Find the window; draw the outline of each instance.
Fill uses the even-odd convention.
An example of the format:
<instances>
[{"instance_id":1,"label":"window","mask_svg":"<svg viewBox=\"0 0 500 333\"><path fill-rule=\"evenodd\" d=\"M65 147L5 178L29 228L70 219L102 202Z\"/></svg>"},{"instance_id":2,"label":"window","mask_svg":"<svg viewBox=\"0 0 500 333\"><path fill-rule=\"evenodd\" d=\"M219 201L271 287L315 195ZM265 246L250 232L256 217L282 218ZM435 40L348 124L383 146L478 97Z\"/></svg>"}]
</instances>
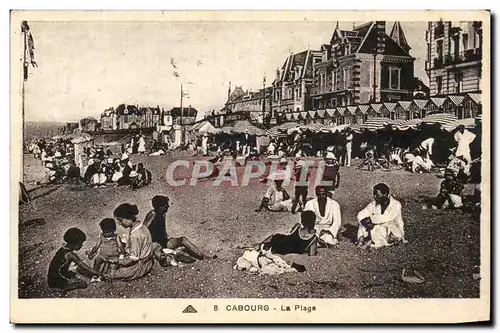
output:
<instances>
[{"instance_id":1,"label":"window","mask_svg":"<svg viewBox=\"0 0 500 333\"><path fill-rule=\"evenodd\" d=\"M331 81L332 87L333 89L331 90L335 90L335 85L336 75L335 71L332 71L332 83Z\"/></svg>"},{"instance_id":2,"label":"window","mask_svg":"<svg viewBox=\"0 0 500 333\"><path fill-rule=\"evenodd\" d=\"M438 95L442 93L442 78L441 76L437 76L436 79L437 93Z\"/></svg>"},{"instance_id":3,"label":"window","mask_svg":"<svg viewBox=\"0 0 500 333\"><path fill-rule=\"evenodd\" d=\"M462 40L463 46L463 50L467 50L469 49L468 44L468 34L462 34Z\"/></svg>"},{"instance_id":4,"label":"window","mask_svg":"<svg viewBox=\"0 0 500 333\"><path fill-rule=\"evenodd\" d=\"M455 73L455 92L458 93L462 92L463 90L463 73L461 72L457 72L459 73Z\"/></svg>"},{"instance_id":5,"label":"window","mask_svg":"<svg viewBox=\"0 0 500 333\"><path fill-rule=\"evenodd\" d=\"M401 70L400 68L396 68L393 67L389 68L389 87L390 89L399 90L400 88L400 74Z\"/></svg>"},{"instance_id":6,"label":"window","mask_svg":"<svg viewBox=\"0 0 500 333\"><path fill-rule=\"evenodd\" d=\"M436 43L436 50L438 57L438 58L442 58L443 56L443 42L442 40L438 40Z\"/></svg>"},{"instance_id":7,"label":"window","mask_svg":"<svg viewBox=\"0 0 500 333\"><path fill-rule=\"evenodd\" d=\"M124 123L127 123L128 121L128 115L124 115Z\"/></svg>"}]
</instances>

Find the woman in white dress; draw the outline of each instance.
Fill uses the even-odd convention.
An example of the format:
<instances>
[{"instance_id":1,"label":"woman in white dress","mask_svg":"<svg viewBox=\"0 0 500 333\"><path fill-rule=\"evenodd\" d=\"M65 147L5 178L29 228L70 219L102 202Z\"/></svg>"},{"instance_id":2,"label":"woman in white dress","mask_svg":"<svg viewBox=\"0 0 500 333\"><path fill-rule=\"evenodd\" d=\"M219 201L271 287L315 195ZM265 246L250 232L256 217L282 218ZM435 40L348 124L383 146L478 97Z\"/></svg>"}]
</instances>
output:
<instances>
[{"instance_id":1,"label":"woman in white dress","mask_svg":"<svg viewBox=\"0 0 500 333\"><path fill-rule=\"evenodd\" d=\"M141 135L138 141L138 153L140 154L144 154L146 151L146 143L143 135Z\"/></svg>"}]
</instances>

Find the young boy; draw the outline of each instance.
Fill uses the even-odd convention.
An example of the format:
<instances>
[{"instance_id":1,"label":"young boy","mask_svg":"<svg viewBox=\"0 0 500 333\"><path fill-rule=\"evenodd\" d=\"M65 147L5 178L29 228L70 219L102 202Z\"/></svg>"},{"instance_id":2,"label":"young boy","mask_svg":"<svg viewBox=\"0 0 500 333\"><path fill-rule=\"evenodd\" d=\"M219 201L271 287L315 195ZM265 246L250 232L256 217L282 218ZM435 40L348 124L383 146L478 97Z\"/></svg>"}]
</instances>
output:
<instances>
[{"instance_id":1,"label":"young boy","mask_svg":"<svg viewBox=\"0 0 500 333\"><path fill-rule=\"evenodd\" d=\"M87 283L77 277L75 273L69 270L72 263L76 265L78 270L81 270L83 273L101 277L105 279L109 279L108 275L104 274L95 270L82 262L75 252L81 249L86 239L86 236L84 232L77 228L70 228L65 233L63 237L65 244L55 254L49 266L47 281L50 288L57 288L66 291L77 289L83 289L87 287Z\"/></svg>"},{"instance_id":2,"label":"young boy","mask_svg":"<svg viewBox=\"0 0 500 333\"><path fill-rule=\"evenodd\" d=\"M291 210L293 215L296 213L295 209L299 203L299 199L302 198L300 206L302 209L306 202L308 193L308 182L310 174L310 170L307 170L305 179L301 179L302 172L303 168L307 166L303 160L298 160L295 167L294 174L294 178L296 182L295 189L295 196Z\"/></svg>"},{"instance_id":3,"label":"young boy","mask_svg":"<svg viewBox=\"0 0 500 333\"><path fill-rule=\"evenodd\" d=\"M101 231L98 241L87 255L90 260L95 258L93 267L96 271L105 272L108 270L109 266L108 260L115 260L119 258L120 252L124 252L124 251L116 233L116 224L114 219L110 218L104 218L99 224ZM100 281L99 277L93 277L93 281Z\"/></svg>"}]
</instances>

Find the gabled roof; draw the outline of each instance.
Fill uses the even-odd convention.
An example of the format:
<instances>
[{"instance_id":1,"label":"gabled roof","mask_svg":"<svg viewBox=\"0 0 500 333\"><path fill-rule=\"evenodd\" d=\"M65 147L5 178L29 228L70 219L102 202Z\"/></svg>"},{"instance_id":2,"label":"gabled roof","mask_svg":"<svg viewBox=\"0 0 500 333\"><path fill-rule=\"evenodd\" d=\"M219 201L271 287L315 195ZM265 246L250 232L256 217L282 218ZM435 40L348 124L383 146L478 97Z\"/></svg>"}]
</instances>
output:
<instances>
[{"instance_id":1,"label":"gabled roof","mask_svg":"<svg viewBox=\"0 0 500 333\"><path fill-rule=\"evenodd\" d=\"M395 41L401 48L407 52L411 49L411 48L408 43L405 35L399 21L396 21L393 26L392 30L390 34L391 39Z\"/></svg>"},{"instance_id":2,"label":"gabled roof","mask_svg":"<svg viewBox=\"0 0 500 333\"><path fill-rule=\"evenodd\" d=\"M229 101L231 101L239 97L244 95L245 93L242 88L242 86L236 86L234 90L231 93L229 99Z\"/></svg>"},{"instance_id":3,"label":"gabled roof","mask_svg":"<svg viewBox=\"0 0 500 333\"><path fill-rule=\"evenodd\" d=\"M280 72L279 79L273 83L278 83L282 81L292 81L295 77L295 70L298 66L302 66L299 70L299 78L303 78L311 74L310 68L312 65L312 60L313 54L319 53L321 52L308 49L299 53L289 55L282 66Z\"/></svg>"}]
</instances>

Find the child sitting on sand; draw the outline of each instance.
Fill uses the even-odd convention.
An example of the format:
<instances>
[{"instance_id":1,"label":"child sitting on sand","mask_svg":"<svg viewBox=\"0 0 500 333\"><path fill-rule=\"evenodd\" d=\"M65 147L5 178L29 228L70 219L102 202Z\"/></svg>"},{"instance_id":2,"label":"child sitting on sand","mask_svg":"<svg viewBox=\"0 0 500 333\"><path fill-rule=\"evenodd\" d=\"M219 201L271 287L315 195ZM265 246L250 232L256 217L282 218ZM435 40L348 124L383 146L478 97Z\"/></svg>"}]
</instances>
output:
<instances>
[{"instance_id":1,"label":"child sitting on sand","mask_svg":"<svg viewBox=\"0 0 500 333\"><path fill-rule=\"evenodd\" d=\"M121 252L123 252L122 245L118 239L116 232L116 224L113 218L104 218L99 224L101 231L101 233L98 240L90 252L87 253L89 259L91 260L95 258L93 268L99 272L107 272L110 267L108 260L114 260L118 259ZM91 280L98 282L101 280L96 276Z\"/></svg>"},{"instance_id":2,"label":"child sitting on sand","mask_svg":"<svg viewBox=\"0 0 500 333\"><path fill-rule=\"evenodd\" d=\"M87 283L76 276L75 272L69 270L71 265L72 264L76 265L77 269L83 273L92 274L107 279L109 276L93 269L80 260L75 251L79 251L82 247L86 239L86 236L84 232L77 228L70 228L65 233L63 237L65 244L56 253L50 263L48 272L47 281L50 288L57 288L66 291L77 289L83 289L87 287Z\"/></svg>"},{"instance_id":3,"label":"child sitting on sand","mask_svg":"<svg viewBox=\"0 0 500 333\"><path fill-rule=\"evenodd\" d=\"M463 202L462 198L464 186L454 175L451 171L447 170L445 174L445 178L440 186L440 190L431 208L435 210L437 209L456 208L460 208L463 206ZM427 206L423 206L422 209L427 209Z\"/></svg>"}]
</instances>

